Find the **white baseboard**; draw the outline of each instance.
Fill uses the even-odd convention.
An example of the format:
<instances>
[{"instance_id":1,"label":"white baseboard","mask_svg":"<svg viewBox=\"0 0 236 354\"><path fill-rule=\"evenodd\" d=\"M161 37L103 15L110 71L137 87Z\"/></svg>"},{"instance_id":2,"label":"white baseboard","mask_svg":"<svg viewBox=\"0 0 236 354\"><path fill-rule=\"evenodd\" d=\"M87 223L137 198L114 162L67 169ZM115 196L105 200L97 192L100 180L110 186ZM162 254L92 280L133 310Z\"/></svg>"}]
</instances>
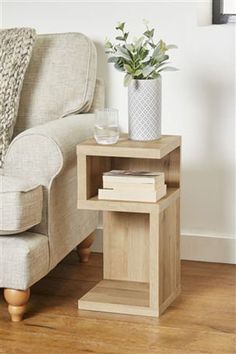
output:
<instances>
[{"instance_id":1,"label":"white baseboard","mask_svg":"<svg viewBox=\"0 0 236 354\"><path fill-rule=\"evenodd\" d=\"M216 237L211 236L189 235L181 235L181 259L185 260L189 260L211 262L223 263L236 264L236 238ZM92 249L94 252L98 252L102 253L102 235L103 231L102 228L98 228L96 234L96 239L93 245Z\"/></svg>"},{"instance_id":2,"label":"white baseboard","mask_svg":"<svg viewBox=\"0 0 236 354\"><path fill-rule=\"evenodd\" d=\"M236 238L207 236L193 235L181 235L181 259L188 260L204 261L209 262L223 263L236 264Z\"/></svg>"}]
</instances>

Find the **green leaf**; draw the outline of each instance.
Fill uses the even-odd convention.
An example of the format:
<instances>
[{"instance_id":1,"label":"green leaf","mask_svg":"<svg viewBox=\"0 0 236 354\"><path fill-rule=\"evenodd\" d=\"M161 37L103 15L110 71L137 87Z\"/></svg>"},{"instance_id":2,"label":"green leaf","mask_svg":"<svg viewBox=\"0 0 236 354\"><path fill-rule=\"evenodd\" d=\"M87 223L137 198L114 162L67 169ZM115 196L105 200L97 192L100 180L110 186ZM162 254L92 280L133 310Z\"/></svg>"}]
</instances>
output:
<instances>
[{"instance_id":1,"label":"green leaf","mask_svg":"<svg viewBox=\"0 0 236 354\"><path fill-rule=\"evenodd\" d=\"M170 64L170 62L165 62L167 61L160 63L159 65L159 62L157 66L156 64L156 69L158 69L164 66L165 65Z\"/></svg>"},{"instance_id":2,"label":"green leaf","mask_svg":"<svg viewBox=\"0 0 236 354\"><path fill-rule=\"evenodd\" d=\"M123 31L124 30L125 22L119 22L115 28L117 29L115 30L119 30Z\"/></svg>"},{"instance_id":3,"label":"green leaf","mask_svg":"<svg viewBox=\"0 0 236 354\"><path fill-rule=\"evenodd\" d=\"M134 76L137 77L141 75L142 75L142 71L143 70L139 69L134 72Z\"/></svg>"},{"instance_id":4,"label":"green leaf","mask_svg":"<svg viewBox=\"0 0 236 354\"><path fill-rule=\"evenodd\" d=\"M160 49L164 54L167 49L167 47L164 41L160 40Z\"/></svg>"},{"instance_id":5,"label":"green leaf","mask_svg":"<svg viewBox=\"0 0 236 354\"><path fill-rule=\"evenodd\" d=\"M107 61L109 62L107 63L115 63L119 60L118 57L111 56L113 57L109 57Z\"/></svg>"},{"instance_id":6,"label":"green leaf","mask_svg":"<svg viewBox=\"0 0 236 354\"><path fill-rule=\"evenodd\" d=\"M163 55L163 56L159 58L159 62L161 63L169 59L169 56L167 55Z\"/></svg>"},{"instance_id":7,"label":"green leaf","mask_svg":"<svg viewBox=\"0 0 236 354\"><path fill-rule=\"evenodd\" d=\"M105 43L105 47L106 49L110 49L113 48L112 43L110 41L106 41Z\"/></svg>"},{"instance_id":8,"label":"green leaf","mask_svg":"<svg viewBox=\"0 0 236 354\"><path fill-rule=\"evenodd\" d=\"M153 79L154 79L160 76L161 75L157 72L153 72L151 76L149 76Z\"/></svg>"},{"instance_id":9,"label":"green leaf","mask_svg":"<svg viewBox=\"0 0 236 354\"><path fill-rule=\"evenodd\" d=\"M126 47L128 51L133 52L134 50L135 49L133 44L126 44Z\"/></svg>"},{"instance_id":10,"label":"green leaf","mask_svg":"<svg viewBox=\"0 0 236 354\"><path fill-rule=\"evenodd\" d=\"M160 64L169 59L169 56L168 55L160 54L155 58L158 63Z\"/></svg>"},{"instance_id":11,"label":"green leaf","mask_svg":"<svg viewBox=\"0 0 236 354\"><path fill-rule=\"evenodd\" d=\"M142 46L144 39L143 35L142 37L141 37L136 40L134 44L134 48L137 50Z\"/></svg>"},{"instance_id":12,"label":"green leaf","mask_svg":"<svg viewBox=\"0 0 236 354\"><path fill-rule=\"evenodd\" d=\"M172 44L168 45L165 47L169 50L170 49L177 49L178 47L176 45Z\"/></svg>"},{"instance_id":13,"label":"green leaf","mask_svg":"<svg viewBox=\"0 0 236 354\"><path fill-rule=\"evenodd\" d=\"M163 55L162 54L160 51L160 46L158 45L154 50L152 56L154 58L159 58L157 57L161 55L159 54Z\"/></svg>"},{"instance_id":14,"label":"green leaf","mask_svg":"<svg viewBox=\"0 0 236 354\"><path fill-rule=\"evenodd\" d=\"M153 66L145 66L147 67L143 68L142 73L144 77L145 78L149 76L154 70L155 72L155 67Z\"/></svg>"},{"instance_id":15,"label":"green leaf","mask_svg":"<svg viewBox=\"0 0 236 354\"><path fill-rule=\"evenodd\" d=\"M146 58L146 59L140 61L140 65L141 63L142 67L145 67L149 65L150 66L151 65L152 66L154 66L150 64L152 64L150 58Z\"/></svg>"},{"instance_id":16,"label":"green leaf","mask_svg":"<svg viewBox=\"0 0 236 354\"><path fill-rule=\"evenodd\" d=\"M124 36L125 42L127 40L129 33L130 32L126 32L125 34L124 32Z\"/></svg>"},{"instance_id":17,"label":"green leaf","mask_svg":"<svg viewBox=\"0 0 236 354\"><path fill-rule=\"evenodd\" d=\"M126 73L133 74L133 70L131 66L128 64L124 64L124 69L128 72Z\"/></svg>"},{"instance_id":18,"label":"green leaf","mask_svg":"<svg viewBox=\"0 0 236 354\"><path fill-rule=\"evenodd\" d=\"M154 35L154 31L156 30L152 29L153 30L150 30L151 39Z\"/></svg>"},{"instance_id":19,"label":"green leaf","mask_svg":"<svg viewBox=\"0 0 236 354\"><path fill-rule=\"evenodd\" d=\"M127 87L130 83L132 79L132 76L130 74L126 74L124 78L124 86L126 86Z\"/></svg>"},{"instance_id":20,"label":"green leaf","mask_svg":"<svg viewBox=\"0 0 236 354\"><path fill-rule=\"evenodd\" d=\"M119 36L115 37L116 40L125 41L125 38L121 36Z\"/></svg>"},{"instance_id":21,"label":"green leaf","mask_svg":"<svg viewBox=\"0 0 236 354\"><path fill-rule=\"evenodd\" d=\"M153 49L157 46L153 43L150 43L149 41L149 44Z\"/></svg>"},{"instance_id":22,"label":"green leaf","mask_svg":"<svg viewBox=\"0 0 236 354\"><path fill-rule=\"evenodd\" d=\"M144 60L147 56L149 53L149 51L147 49L143 48L141 48L140 51L140 60Z\"/></svg>"},{"instance_id":23,"label":"green leaf","mask_svg":"<svg viewBox=\"0 0 236 354\"><path fill-rule=\"evenodd\" d=\"M124 72L125 71L123 65L117 62L118 63L115 63L114 67L119 71Z\"/></svg>"},{"instance_id":24,"label":"green leaf","mask_svg":"<svg viewBox=\"0 0 236 354\"><path fill-rule=\"evenodd\" d=\"M114 54L114 52L115 51L111 50L106 49L105 52L107 54Z\"/></svg>"},{"instance_id":25,"label":"green leaf","mask_svg":"<svg viewBox=\"0 0 236 354\"><path fill-rule=\"evenodd\" d=\"M129 53L127 49L123 47L120 46L116 46L116 51L115 56L121 57L129 61L131 60L130 54Z\"/></svg>"},{"instance_id":26,"label":"green leaf","mask_svg":"<svg viewBox=\"0 0 236 354\"><path fill-rule=\"evenodd\" d=\"M168 67L164 67L159 70L158 71L158 72L165 71L176 71L180 70L174 67L166 66Z\"/></svg>"},{"instance_id":27,"label":"green leaf","mask_svg":"<svg viewBox=\"0 0 236 354\"><path fill-rule=\"evenodd\" d=\"M148 30L143 33L146 37L150 39L153 38L154 34L154 29L150 30Z\"/></svg>"}]
</instances>

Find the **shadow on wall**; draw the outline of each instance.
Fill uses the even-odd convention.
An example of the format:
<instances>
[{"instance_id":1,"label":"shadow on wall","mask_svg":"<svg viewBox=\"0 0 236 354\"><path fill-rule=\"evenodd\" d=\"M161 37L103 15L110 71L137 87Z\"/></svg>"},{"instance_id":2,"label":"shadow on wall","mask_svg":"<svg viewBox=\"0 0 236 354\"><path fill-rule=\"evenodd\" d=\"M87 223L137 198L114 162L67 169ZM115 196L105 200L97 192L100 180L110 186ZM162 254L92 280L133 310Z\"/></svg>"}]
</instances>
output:
<instances>
[{"instance_id":1,"label":"shadow on wall","mask_svg":"<svg viewBox=\"0 0 236 354\"><path fill-rule=\"evenodd\" d=\"M104 45L100 43L96 42L94 42L95 45L97 50L98 64L97 72L97 76L103 78L103 79L105 83L105 90L107 86L108 88L109 76L107 61L107 58L105 52ZM111 101L110 100L110 94L109 90L106 90L105 93L105 106L107 106L107 102Z\"/></svg>"},{"instance_id":2,"label":"shadow on wall","mask_svg":"<svg viewBox=\"0 0 236 354\"><path fill-rule=\"evenodd\" d=\"M183 233L209 236L230 237L234 237L235 233L235 165L235 144L234 119L235 113L233 105L235 92L235 89L233 80L225 81L221 73L218 77L213 77L213 73L209 72L208 75L198 75L196 83L198 95L197 101L201 106L202 115L197 117L198 121L192 136L194 146L193 150L197 150L194 159L193 164L182 167L182 217Z\"/></svg>"},{"instance_id":3,"label":"shadow on wall","mask_svg":"<svg viewBox=\"0 0 236 354\"><path fill-rule=\"evenodd\" d=\"M234 197L232 193L232 183L234 183L231 171L228 169L223 170L216 167L211 169L200 166L198 170L195 165L195 169L187 170L183 167L182 176L182 234L223 237L233 237L234 221L235 214ZM233 207L229 211L229 204Z\"/></svg>"},{"instance_id":4,"label":"shadow on wall","mask_svg":"<svg viewBox=\"0 0 236 354\"><path fill-rule=\"evenodd\" d=\"M214 164L220 169L227 169L229 163L236 160L231 154L235 154L234 145L235 147L235 137L233 128L234 126L235 109L234 105L235 95L235 89L233 79L229 82L225 82L221 79L207 80L201 77L200 79L202 83L202 90L204 109L206 115L205 132L205 149Z\"/></svg>"}]
</instances>

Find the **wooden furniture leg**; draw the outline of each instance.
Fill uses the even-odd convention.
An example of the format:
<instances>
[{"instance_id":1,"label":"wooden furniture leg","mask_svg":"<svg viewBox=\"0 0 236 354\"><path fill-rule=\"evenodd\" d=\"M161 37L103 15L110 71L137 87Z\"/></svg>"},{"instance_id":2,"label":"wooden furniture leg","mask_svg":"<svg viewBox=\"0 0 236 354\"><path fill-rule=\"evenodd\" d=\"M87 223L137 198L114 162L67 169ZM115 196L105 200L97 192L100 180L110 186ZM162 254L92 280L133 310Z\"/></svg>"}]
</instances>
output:
<instances>
[{"instance_id":1,"label":"wooden furniture leg","mask_svg":"<svg viewBox=\"0 0 236 354\"><path fill-rule=\"evenodd\" d=\"M79 258L79 259L81 263L85 263L88 262L90 254L91 254L91 250L90 248L93 242L94 242L95 236L95 232L93 232L83 241L77 246L77 251Z\"/></svg>"},{"instance_id":2,"label":"wooden furniture leg","mask_svg":"<svg viewBox=\"0 0 236 354\"><path fill-rule=\"evenodd\" d=\"M5 299L8 304L8 310L11 317L11 321L14 322L20 322L23 318L23 316L26 310L26 305L29 299L30 295L30 289L24 290L19 290L6 288L5 290L4 288L4 295Z\"/></svg>"}]
</instances>

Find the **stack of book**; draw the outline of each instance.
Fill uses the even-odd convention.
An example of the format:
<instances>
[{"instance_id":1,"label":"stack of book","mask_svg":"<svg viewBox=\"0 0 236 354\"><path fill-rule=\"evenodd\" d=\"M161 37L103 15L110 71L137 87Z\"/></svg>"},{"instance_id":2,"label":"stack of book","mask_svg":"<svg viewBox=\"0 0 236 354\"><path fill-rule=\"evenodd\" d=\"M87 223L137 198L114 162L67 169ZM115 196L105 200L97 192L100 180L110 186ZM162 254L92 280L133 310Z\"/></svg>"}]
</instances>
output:
<instances>
[{"instance_id":1,"label":"stack of book","mask_svg":"<svg viewBox=\"0 0 236 354\"><path fill-rule=\"evenodd\" d=\"M111 200L128 201L151 202L156 202L164 196L166 195L167 188L165 183L164 176L164 172L137 171L122 170L112 170L103 174L103 189L98 189L98 199Z\"/></svg>"}]
</instances>

